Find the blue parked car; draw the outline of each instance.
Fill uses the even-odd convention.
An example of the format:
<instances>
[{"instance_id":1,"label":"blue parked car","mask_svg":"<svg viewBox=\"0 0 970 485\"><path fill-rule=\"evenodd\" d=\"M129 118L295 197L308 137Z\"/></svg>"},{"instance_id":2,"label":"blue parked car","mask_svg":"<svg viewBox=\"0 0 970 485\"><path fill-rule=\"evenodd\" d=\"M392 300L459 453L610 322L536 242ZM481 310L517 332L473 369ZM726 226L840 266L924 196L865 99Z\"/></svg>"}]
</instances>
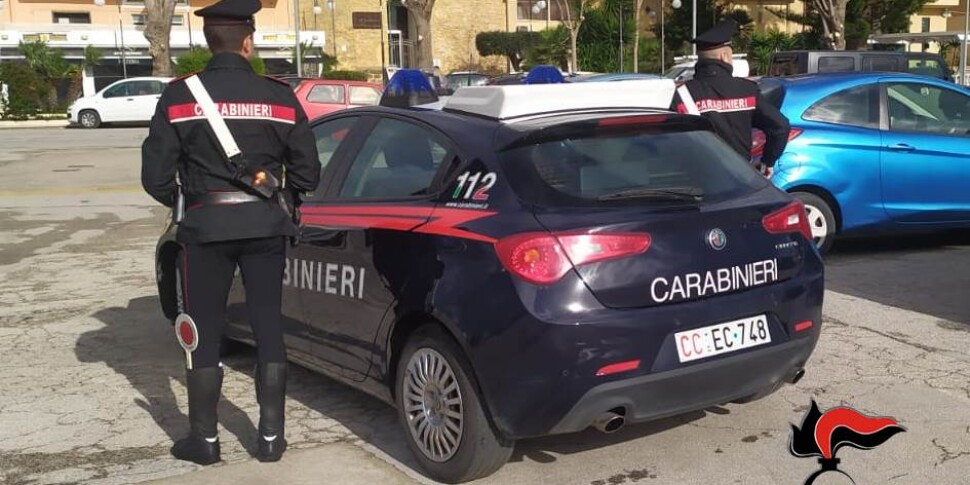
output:
<instances>
[{"instance_id":1,"label":"blue parked car","mask_svg":"<svg viewBox=\"0 0 970 485\"><path fill-rule=\"evenodd\" d=\"M954 84L928 77L899 73L835 73L784 78L762 78L758 82L767 101L779 106L791 122L790 143L776 166L773 183L805 202L814 240L822 253L830 248L836 235L960 227L970 224L970 90ZM765 141L759 131L755 136L752 156L758 157Z\"/></svg>"}]
</instances>

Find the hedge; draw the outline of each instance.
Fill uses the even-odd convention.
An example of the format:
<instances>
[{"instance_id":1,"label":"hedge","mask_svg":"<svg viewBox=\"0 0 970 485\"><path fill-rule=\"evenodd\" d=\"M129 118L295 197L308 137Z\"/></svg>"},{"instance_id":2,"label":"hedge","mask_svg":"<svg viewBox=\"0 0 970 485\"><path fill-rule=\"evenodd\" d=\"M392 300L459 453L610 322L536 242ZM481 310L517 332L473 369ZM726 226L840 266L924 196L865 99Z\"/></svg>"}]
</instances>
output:
<instances>
[{"instance_id":1,"label":"hedge","mask_svg":"<svg viewBox=\"0 0 970 485\"><path fill-rule=\"evenodd\" d=\"M212 55L208 48L200 47L193 47L188 51L177 57L175 62L174 69L177 76L183 76L202 71L211 59ZM265 63L260 57L254 57L250 60L250 64L256 73L261 75L265 73Z\"/></svg>"},{"instance_id":2,"label":"hedge","mask_svg":"<svg viewBox=\"0 0 970 485\"><path fill-rule=\"evenodd\" d=\"M0 83L6 84L8 88L8 97L3 116L7 118L24 118L39 113L45 104L48 93L49 87L38 73L25 63L7 62L0 65Z\"/></svg>"},{"instance_id":3,"label":"hedge","mask_svg":"<svg viewBox=\"0 0 970 485\"><path fill-rule=\"evenodd\" d=\"M322 78L333 80L340 80L361 81L365 82L369 80L370 76L366 72L346 70L336 70L322 73Z\"/></svg>"}]
</instances>

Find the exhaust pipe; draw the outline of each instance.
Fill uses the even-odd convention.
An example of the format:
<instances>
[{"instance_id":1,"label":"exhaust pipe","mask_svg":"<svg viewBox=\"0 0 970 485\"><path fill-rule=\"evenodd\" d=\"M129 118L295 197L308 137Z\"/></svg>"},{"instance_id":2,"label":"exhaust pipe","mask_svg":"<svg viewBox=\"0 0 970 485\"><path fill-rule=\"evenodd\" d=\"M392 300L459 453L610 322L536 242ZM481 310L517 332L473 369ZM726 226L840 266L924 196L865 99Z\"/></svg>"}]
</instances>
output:
<instances>
[{"instance_id":1,"label":"exhaust pipe","mask_svg":"<svg viewBox=\"0 0 970 485\"><path fill-rule=\"evenodd\" d=\"M789 382L791 384L795 384L803 378L805 374L805 370L803 369L799 369L790 377Z\"/></svg>"},{"instance_id":2,"label":"exhaust pipe","mask_svg":"<svg viewBox=\"0 0 970 485\"><path fill-rule=\"evenodd\" d=\"M625 422L625 416L609 411L600 415L592 424L593 427L602 432L607 434L615 432L624 426Z\"/></svg>"}]
</instances>

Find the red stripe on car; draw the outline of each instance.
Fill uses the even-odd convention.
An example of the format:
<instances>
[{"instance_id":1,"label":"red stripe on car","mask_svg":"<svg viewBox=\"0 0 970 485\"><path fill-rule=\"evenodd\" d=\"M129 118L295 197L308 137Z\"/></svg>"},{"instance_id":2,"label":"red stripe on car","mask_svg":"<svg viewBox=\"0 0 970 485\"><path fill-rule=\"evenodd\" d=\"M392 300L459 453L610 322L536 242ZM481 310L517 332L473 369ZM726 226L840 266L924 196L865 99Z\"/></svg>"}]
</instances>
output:
<instances>
[{"instance_id":1,"label":"red stripe on car","mask_svg":"<svg viewBox=\"0 0 970 485\"><path fill-rule=\"evenodd\" d=\"M301 208L303 220L307 225L313 225L369 229L387 229L439 235L494 243L497 239L470 231L458 226L480 219L494 215L495 211L470 210L464 209L406 206L370 206L318 206Z\"/></svg>"}]
</instances>

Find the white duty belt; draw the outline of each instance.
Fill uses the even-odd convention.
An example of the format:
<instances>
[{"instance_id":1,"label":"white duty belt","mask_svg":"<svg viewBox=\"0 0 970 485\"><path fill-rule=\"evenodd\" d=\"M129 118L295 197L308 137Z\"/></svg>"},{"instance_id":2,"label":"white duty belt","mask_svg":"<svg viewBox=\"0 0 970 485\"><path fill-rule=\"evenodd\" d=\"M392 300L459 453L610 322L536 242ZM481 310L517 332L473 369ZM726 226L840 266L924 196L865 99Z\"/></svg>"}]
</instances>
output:
<instances>
[{"instance_id":1,"label":"white duty belt","mask_svg":"<svg viewBox=\"0 0 970 485\"><path fill-rule=\"evenodd\" d=\"M701 114L689 90L685 84L684 84L677 88L677 92L679 95L686 109L688 114L695 115L699 115Z\"/></svg>"},{"instance_id":2,"label":"white duty belt","mask_svg":"<svg viewBox=\"0 0 970 485\"><path fill-rule=\"evenodd\" d=\"M217 140L227 159L227 163L234 157L242 153L236 142L223 117L199 78L198 75L193 75L185 79L186 85L200 107L205 118L216 136Z\"/></svg>"}]
</instances>

